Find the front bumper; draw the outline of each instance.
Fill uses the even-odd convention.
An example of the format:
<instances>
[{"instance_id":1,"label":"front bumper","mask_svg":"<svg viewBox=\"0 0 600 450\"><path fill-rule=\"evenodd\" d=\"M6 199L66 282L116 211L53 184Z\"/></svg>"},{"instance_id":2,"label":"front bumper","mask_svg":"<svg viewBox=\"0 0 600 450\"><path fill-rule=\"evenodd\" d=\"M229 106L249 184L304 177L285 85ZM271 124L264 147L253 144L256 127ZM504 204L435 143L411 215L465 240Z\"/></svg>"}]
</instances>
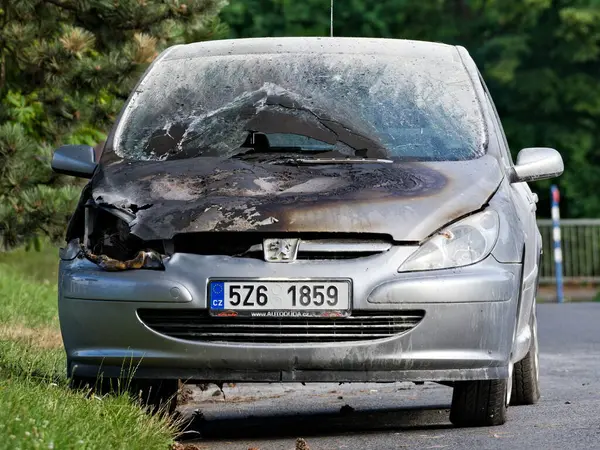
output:
<instances>
[{"instance_id":1,"label":"front bumper","mask_svg":"<svg viewBox=\"0 0 600 450\"><path fill-rule=\"evenodd\" d=\"M508 378L507 368L513 340L521 271L520 264L501 264L491 257L476 265L458 269L416 273L396 273L397 267L415 249L398 247L383 255L344 261L299 261L293 264L271 264L258 260L226 257L177 254L167 264L164 273L142 270L113 273L105 272L85 260L60 261L59 310L62 333L67 353L69 375L94 376L101 372L107 377L127 376L132 369L139 378L177 378L192 381L443 381ZM205 342L182 340L160 334L147 327L137 316L138 309L160 308L196 311L207 307L206 288L209 277L239 277L241 273L246 278L325 278L348 277L353 279L353 310L389 312L411 310L425 310L425 317L415 328L403 334L379 340L341 343L265 344Z\"/></svg>"}]
</instances>

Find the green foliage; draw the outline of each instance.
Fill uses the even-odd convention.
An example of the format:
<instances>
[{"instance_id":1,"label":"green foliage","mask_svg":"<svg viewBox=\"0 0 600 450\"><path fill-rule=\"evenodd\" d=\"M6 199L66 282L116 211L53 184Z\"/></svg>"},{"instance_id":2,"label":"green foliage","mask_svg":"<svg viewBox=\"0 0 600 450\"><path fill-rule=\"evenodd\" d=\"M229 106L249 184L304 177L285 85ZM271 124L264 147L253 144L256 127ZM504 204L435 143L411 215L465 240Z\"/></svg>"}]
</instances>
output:
<instances>
[{"instance_id":1,"label":"green foliage","mask_svg":"<svg viewBox=\"0 0 600 450\"><path fill-rule=\"evenodd\" d=\"M3 101L7 114L10 119L23 127L27 135L31 136L35 136L35 124L43 120L44 109L42 104L37 100L37 96L35 92L26 97L19 92L9 91Z\"/></svg>"},{"instance_id":2,"label":"green foliage","mask_svg":"<svg viewBox=\"0 0 600 450\"><path fill-rule=\"evenodd\" d=\"M165 419L148 415L125 396L113 397L90 397L83 393L70 392L64 387L50 381L27 377L8 379L0 377L0 401L4 405L0 412L0 434L3 438L0 444L0 449L57 449L114 450L126 448L130 450L162 449L167 450L173 446L174 427Z\"/></svg>"},{"instance_id":3,"label":"green foliage","mask_svg":"<svg viewBox=\"0 0 600 450\"><path fill-rule=\"evenodd\" d=\"M58 327L58 315L56 302L57 296L57 276L50 280L38 280L30 276L26 267L12 267L11 262L24 256L34 267L38 262L35 257L39 252L21 252L5 257L0 264L0 292L2 296L0 311L0 326L20 324L30 328L43 326ZM55 248L53 252L54 260L51 265L56 269L58 257Z\"/></svg>"},{"instance_id":4,"label":"green foliage","mask_svg":"<svg viewBox=\"0 0 600 450\"><path fill-rule=\"evenodd\" d=\"M600 215L600 196L589 194L600 191L600 84L597 77L600 72L600 0L381 0L373 3L360 0L335 1L335 36L389 37L437 41L465 46L477 62L497 104L513 154L523 147L540 146L556 147L562 153L566 168L565 175L556 181L563 192L563 215L567 217L592 217ZM329 35L329 2L318 0L232 0L220 15L230 27L232 37ZM549 215L548 181L535 186L540 195L540 215Z\"/></svg>"},{"instance_id":5,"label":"green foliage","mask_svg":"<svg viewBox=\"0 0 600 450\"><path fill-rule=\"evenodd\" d=\"M28 252L22 249L0 254L0 405L0 449L124 449L170 449L176 431L174 425L167 419L149 415L126 395L97 397L68 389L65 373L66 360L58 325L56 272L57 249L43 244L41 252Z\"/></svg>"},{"instance_id":6,"label":"green foliage","mask_svg":"<svg viewBox=\"0 0 600 450\"><path fill-rule=\"evenodd\" d=\"M38 239L39 249L28 249L25 247L20 247L7 252L0 252L0 265L3 271L9 271L11 276L22 279L24 285L26 281L30 281L32 286L37 284L48 285L54 285L58 278L58 248L52 245L45 239ZM43 294L51 297L50 304L55 307L55 298L57 293L54 288ZM3 291L6 298L7 292L8 291ZM39 293L35 295L38 299ZM41 303L39 299L36 302Z\"/></svg>"},{"instance_id":7,"label":"green foliage","mask_svg":"<svg viewBox=\"0 0 600 450\"><path fill-rule=\"evenodd\" d=\"M0 247L10 247L37 236L41 234L57 239L64 231L65 223L74 207L81 187L81 182L52 174L49 165L53 149L64 143L95 145L106 138L106 133L141 73L163 48L174 44L221 37L228 31L216 16L223 4L224 0L56 0L0 0Z\"/></svg>"}]
</instances>

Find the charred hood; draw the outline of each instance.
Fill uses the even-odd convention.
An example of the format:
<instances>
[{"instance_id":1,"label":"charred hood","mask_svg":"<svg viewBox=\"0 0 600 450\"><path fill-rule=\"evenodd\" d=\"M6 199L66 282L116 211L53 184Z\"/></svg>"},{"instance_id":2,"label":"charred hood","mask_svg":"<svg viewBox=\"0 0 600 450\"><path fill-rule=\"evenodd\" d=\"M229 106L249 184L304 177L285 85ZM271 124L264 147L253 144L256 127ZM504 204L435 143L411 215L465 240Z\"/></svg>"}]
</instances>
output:
<instances>
[{"instance_id":1,"label":"charred hood","mask_svg":"<svg viewBox=\"0 0 600 450\"><path fill-rule=\"evenodd\" d=\"M204 157L178 160L129 162L121 160L101 166L92 180L90 188L93 202L97 205L117 211L127 220L132 234L144 240L170 239L180 233L215 231L274 232L312 232L379 233L391 235L396 241L421 241L445 224L482 207L497 188L501 180L501 172L495 159L488 155L469 161L413 163L408 162L310 165L281 164L235 159Z\"/></svg>"}]
</instances>

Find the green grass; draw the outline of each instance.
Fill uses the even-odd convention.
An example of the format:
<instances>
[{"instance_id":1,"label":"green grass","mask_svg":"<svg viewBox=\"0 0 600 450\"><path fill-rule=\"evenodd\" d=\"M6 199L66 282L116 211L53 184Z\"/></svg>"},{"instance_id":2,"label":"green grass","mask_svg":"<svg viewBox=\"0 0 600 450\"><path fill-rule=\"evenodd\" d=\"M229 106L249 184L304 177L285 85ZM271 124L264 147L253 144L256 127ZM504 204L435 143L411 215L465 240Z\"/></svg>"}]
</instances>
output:
<instances>
[{"instance_id":1,"label":"green grass","mask_svg":"<svg viewBox=\"0 0 600 450\"><path fill-rule=\"evenodd\" d=\"M126 396L101 398L95 397L87 398L84 393L69 393L63 386L41 381L34 378L0 378L0 435L2 439L0 449L40 449L168 449L171 443L171 429L167 423L155 417L150 416L130 402Z\"/></svg>"},{"instance_id":2,"label":"green grass","mask_svg":"<svg viewBox=\"0 0 600 450\"><path fill-rule=\"evenodd\" d=\"M0 323L5 324L19 322L32 326L58 326L57 307L57 287L56 282L37 281L22 273L20 268L0 263Z\"/></svg>"},{"instance_id":3,"label":"green grass","mask_svg":"<svg viewBox=\"0 0 600 450\"><path fill-rule=\"evenodd\" d=\"M176 429L168 420L148 415L126 395L99 397L69 390L65 372L65 356L60 339L57 312L57 250L47 245L39 252L20 250L0 255L0 449L124 449L133 450L170 449Z\"/></svg>"},{"instance_id":4,"label":"green grass","mask_svg":"<svg viewBox=\"0 0 600 450\"><path fill-rule=\"evenodd\" d=\"M22 276L41 283L55 285L57 280L58 262L58 248L45 243L39 252L32 250L28 251L23 248L17 249L13 251L4 253L0 252L0 265L4 270L7 266L16 271Z\"/></svg>"}]
</instances>

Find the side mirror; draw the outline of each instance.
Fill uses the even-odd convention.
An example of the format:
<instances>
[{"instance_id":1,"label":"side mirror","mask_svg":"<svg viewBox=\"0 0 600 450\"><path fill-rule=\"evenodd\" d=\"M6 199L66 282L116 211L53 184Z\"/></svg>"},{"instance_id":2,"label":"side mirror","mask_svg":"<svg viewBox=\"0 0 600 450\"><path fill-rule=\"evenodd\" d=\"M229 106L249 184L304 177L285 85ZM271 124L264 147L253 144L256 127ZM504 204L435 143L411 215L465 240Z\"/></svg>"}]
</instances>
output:
<instances>
[{"instance_id":1,"label":"side mirror","mask_svg":"<svg viewBox=\"0 0 600 450\"><path fill-rule=\"evenodd\" d=\"M559 152L551 148L526 148L520 151L517 156L517 160L511 182L527 182L534 181L556 177L562 174L564 170L564 166L562 158Z\"/></svg>"},{"instance_id":2,"label":"side mirror","mask_svg":"<svg viewBox=\"0 0 600 450\"><path fill-rule=\"evenodd\" d=\"M51 166L55 172L68 175L84 178L91 178L97 165L95 161L95 153L93 147L86 145L64 145L56 150L53 155Z\"/></svg>"}]
</instances>

